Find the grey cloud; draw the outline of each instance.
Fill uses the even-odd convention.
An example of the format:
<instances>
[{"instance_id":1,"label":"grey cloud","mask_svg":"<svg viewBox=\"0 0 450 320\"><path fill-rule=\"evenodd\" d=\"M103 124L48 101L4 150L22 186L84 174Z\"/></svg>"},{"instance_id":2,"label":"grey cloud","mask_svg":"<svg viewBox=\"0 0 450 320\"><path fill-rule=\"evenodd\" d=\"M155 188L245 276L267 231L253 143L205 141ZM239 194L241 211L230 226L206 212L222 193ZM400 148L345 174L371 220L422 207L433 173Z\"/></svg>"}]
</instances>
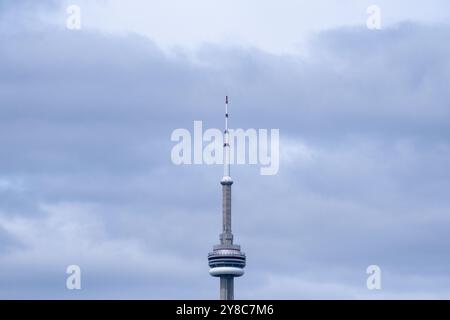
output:
<instances>
[{"instance_id":1,"label":"grey cloud","mask_svg":"<svg viewBox=\"0 0 450 320\"><path fill-rule=\"evenodd\" d=\"M215 297L217 281L208 278L205 255L218 238L220 218L220 167L196 166L175 167L170 161L171 131L179 127L192 128L192 120L203 120L206 127L222 127L222 95L231 94L233 127L280 128L282 139L281 151L303 145L312 155L295 154L281 159L280 173L273 177L260 177L255 166L233 167L235 234L249 258L248 274L237 283L242 298L372 297L365 288L365 269L369 264L378 263L387 274L385 297L428 296L448 297L448 226L449 95L445 86L449 79L449 28L423 26L410 23L376 33L356 28L334 30L322 33L312 40L307 56L275 56L256 49L228 48L206 45L195 53L196 62L180 51L167 56L148 39L135 35L115 36L86 31L73 32L51 28L0 33L0 146L0 178L21 180L24 188L1 191L0 249L1 274L1 297L83 297L202 298ZM64 289L66 264L79 263L86 269L86 291L73 296ZM410 279L421 279L412 285Z\"/></svg>"}]
</instances>

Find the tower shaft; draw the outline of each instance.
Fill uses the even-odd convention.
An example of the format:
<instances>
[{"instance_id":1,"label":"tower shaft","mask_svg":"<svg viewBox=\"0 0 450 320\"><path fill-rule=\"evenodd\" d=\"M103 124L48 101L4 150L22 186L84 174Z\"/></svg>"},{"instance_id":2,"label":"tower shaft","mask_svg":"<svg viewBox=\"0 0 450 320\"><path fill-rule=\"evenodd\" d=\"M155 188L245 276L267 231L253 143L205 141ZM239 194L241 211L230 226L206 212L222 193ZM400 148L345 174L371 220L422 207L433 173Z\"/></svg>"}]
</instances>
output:
<instances>
[{"instance_id":1,"label":"tower shaft","mask_svg":"<svg viewBox=\"0 0 450 320\"><path fill-rule=\"evenodd\" d=\"M223 300L234 300L234 277L232 276L221 276L220 279L220 299Z\"/></svg>"},{"instance_id":2,"label":"tower shaft","mask_svg":"<svg viewBox=\"0 0 450 320\"><path fill-rule=\"evenodd\" d=\"M221 237L221 244L226 245L233 245L233 237L231 227L231 184L222 184L222 215L223 225Z\"/></svg>"}]
</instances>

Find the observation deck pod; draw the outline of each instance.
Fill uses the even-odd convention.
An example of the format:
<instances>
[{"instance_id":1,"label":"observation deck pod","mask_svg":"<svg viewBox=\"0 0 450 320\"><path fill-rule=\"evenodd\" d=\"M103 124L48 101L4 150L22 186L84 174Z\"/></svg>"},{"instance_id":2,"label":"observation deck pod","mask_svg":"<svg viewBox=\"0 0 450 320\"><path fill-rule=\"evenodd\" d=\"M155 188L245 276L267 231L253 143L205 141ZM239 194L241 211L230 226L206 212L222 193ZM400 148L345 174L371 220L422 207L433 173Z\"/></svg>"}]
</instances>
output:
<instances>
[{"instance_id":1,"label":"observation deck pod","mask_svg":"<svg viewBox=\"0 0 450 320\"><path fill-rule=\"evenodd\" d=\"M219 277L222 276L227 276L238 277L244 275L244 268L246 264L246 258L245 253L240 251L240 246L236 245L218 245L213 247L213 252L208 254L208 263L210 268L209 272L211 276Z\"/></svg>"}]
</instances>

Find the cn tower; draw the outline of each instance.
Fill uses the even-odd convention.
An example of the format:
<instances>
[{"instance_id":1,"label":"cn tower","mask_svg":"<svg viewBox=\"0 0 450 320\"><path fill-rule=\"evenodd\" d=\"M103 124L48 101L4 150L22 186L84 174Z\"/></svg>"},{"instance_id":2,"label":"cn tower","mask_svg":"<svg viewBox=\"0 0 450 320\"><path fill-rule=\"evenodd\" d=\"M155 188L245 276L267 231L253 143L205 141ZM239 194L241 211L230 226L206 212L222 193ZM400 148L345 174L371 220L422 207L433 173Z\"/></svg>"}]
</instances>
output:
<instances>
[{"instance_id":1,"label":"cn tower","mask_svg":"<svg viewBox=\"0 0 450 320\"><path fill-rule=\"evenodd\" d=\"M220 244L214 246L213 251L208 254L208 261L210 269L209 272L211 276L220 277L220 300L234 300L234 278L239 277L243 275L246 262L246 256L240 249L239 245L233 244L233 236L231 228L231 187L233 183L230 173L230 151L228 123L229 116L228 113L228 96L225 97L225 125L223 151L224 157L224 175L221 181L222 189L222 232L220 235Z\"/></svg>"}]
</instances>

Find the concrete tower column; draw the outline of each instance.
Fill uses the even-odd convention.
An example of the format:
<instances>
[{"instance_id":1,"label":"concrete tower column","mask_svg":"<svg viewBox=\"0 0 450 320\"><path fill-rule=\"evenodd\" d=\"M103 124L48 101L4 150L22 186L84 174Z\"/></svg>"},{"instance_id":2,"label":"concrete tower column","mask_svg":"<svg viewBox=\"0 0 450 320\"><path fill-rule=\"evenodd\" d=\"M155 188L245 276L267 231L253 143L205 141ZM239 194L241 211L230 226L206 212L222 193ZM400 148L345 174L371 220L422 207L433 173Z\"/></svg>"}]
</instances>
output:
<instances>
[{"instance_id":1,"label":"concrete tower column","mask_svg":"<svg viewBox=\"0 0 450 320\"><path fill-rule=\"evenodd\" d=\"M220 299L223 300L234 300L234 280L233 276L221 276L220 279Z\"/></svg>"},{"instance_id":2,"label":"concrete tower column","mask_svg":"<svg viewBox=\"0 0 450 320\"><path fill-rule=\"evenodd\" d=\"M222 233L220 239L222 244L227 244L231 245L233 242L233 236L231 228L231 183L225 183L227 184L222 183L222 197L223 201L222 206L222 221L223 219L222 228Z\"/></svg>"}]
</instances>

